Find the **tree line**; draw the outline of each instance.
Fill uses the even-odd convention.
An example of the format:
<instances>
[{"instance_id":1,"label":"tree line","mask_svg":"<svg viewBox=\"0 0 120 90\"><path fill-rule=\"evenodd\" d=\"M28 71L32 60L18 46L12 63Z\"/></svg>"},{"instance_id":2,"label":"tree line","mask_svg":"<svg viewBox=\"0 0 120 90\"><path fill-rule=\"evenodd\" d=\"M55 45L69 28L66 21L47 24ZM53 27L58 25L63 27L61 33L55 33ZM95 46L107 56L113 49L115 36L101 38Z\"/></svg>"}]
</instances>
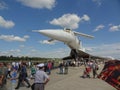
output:
<instances>
[{"instance_id":1,"label":"tree line","mask_svg":"<svg viewBox=\"0 0 120 90\"><path fill-rule=\"evenodd\" d=\"M27 61L38 62L42 62L50 60L61 60L58 58L49 58L35 57L29 57L27 56L15 57L11 55L12 56L0 56L0 62L7 62L20 61Z\"/></svg>"}]
</instances>

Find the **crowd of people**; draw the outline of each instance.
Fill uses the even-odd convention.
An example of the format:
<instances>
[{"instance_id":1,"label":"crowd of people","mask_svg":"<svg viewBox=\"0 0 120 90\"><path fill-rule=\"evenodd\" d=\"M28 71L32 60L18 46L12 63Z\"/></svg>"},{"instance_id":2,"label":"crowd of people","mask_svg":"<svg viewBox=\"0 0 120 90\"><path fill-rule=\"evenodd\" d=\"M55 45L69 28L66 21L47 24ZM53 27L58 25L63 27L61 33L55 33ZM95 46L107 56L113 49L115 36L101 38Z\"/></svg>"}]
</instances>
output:
<instances>
[{"instance_id":1,"label":"crowd of people","mask_svg":"<svg viewBox=\"0 0 120 90\"><path fill-rule=\"evenodd\" d=\"M98 74L97 73L98 69L99 71L99 64L98 66L97 62L93 61L89 61L87 62L86 62L84 66L85 66L85 68L83 72L83 76L81 77L86 78L91 78L90 74L92 71L93 77L94 78L96 78Z\"/></svg>"},{"instance_id":2,"label":"crowd of people","mask_svg":"<svg viewBox=\"0 0 120 90\"><path fill-rule=\"evenodd\" d=\"M59 74L68 74L68 69L69 63L64 61L60 62L59 63L59 70L60 68Z\"/></svg>"},{"instance_id":3,"label":"crowd of people","mask_svg":"<svg viewBox=\"0 0 120 90\"><path fill-rule=\"evenodd\" d=\"M29 62L25 63L27 62L18 62L6 63L8 64L1 62L0 63L0 90L7 90L5 86L6 86L7 80L10 80L11 84L11 90L19 89L21 86L22 84L23 86L25 82L28 85L25 87L30 88L31 86L32 90L44 90L44 85L50 80L49 75L51 75L51 70L54 69L54 62L50 61L47 62L42 63L38 64L40 63L33 63L33 64ZM91 71L93 74L93 78L96 78L97 76L97 71L99 68L97 62L93 61L89 61L84 64L85 69L84 69L82 77L84 78L88 78L92 77L90 75ZM64 61L60 61L58 66L59 70L59 74L68 74L68 67L70 66L74 67L76 66L83 65L77 62ZM30 84L29 79L34 79L34 83Z\"/></svg>"},{"instance_id":4,"label":"crowd of people","mask_svg":"<svg viewBox=\"0 0 120 90\"><path fill-rule=\"evenodd\" d=\"M16 64L14 63L10 64L12 63L6 63L0 62L0 90L7 90L6 87L7 80L10 80L11 82L11 88L10 86L11 90L19 89L17 88L19 88L21 83L24 81L29 85L27 86L29 89L30 85L30 84L27 78L27 70L25 64L26 63L22 63L18 65L16 62ZM18 80L18 84L17 82L17 78ZM17 86L15 86L16 84L16 82L17 84Z\"/></svg>"},{"instance_id":5,"label":"crowd of people","mask_svg":"<svg viewBox=\"0 0 120 90\"><path fill-rule=\"evenodd\" d=\"M39 88L36 84L45 84L49 81L49 76L47 76L51 74L51 70L54 66L54 63L50 61L47 62L43 63L45 65L41 66L41 64L37 63L30 64L28 61L28 63L26 62L18 62L6 63L0 62L0 90L7 90L6 86L7 80L10 80L11 84L10 90L13 90L21 88L19 87L25 84L24 83L28 84L27 85L26 87L29 88L31 87L29 80L30 79L34 79L34 83L32 83L36 85L33 86ZM39 90L43 90L45 89L42 87L43 89L41 89ZM34 90L38 90L40 89L34 89ZM17 86L16 84L17 82ZM43 80L40 80L41 79Z\"/></svg>"}]
</instances>

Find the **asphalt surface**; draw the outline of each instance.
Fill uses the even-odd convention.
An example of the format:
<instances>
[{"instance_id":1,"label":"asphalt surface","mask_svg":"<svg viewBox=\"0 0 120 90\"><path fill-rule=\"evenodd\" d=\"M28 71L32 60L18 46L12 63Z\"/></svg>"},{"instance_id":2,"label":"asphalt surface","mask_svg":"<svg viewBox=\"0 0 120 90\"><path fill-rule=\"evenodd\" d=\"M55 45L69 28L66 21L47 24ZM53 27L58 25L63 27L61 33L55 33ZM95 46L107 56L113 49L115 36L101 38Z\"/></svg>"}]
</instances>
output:
<instances>
[{"instance_id":1,"label":"asphalt surface","mask_svg":"<svg viewBox=\"0 0 120 90\"><path fill-rule=\"evenodd\" d=\"M82 66L78 67L69 67L68 74L59 74L59 69L52 70L52 72L50 76L50 80L46 86L45 85L45 90L116 90L116 89L107 83L99 79L95 78L96 79L92 78L92 72L91 74L91 78L83 78L81 77L83 73L84 67ZM31 90L31 88L27 88L25 85L21 87L17 90ZM11 85L10 80L6 80L9 82L7 82L7 86L8 90L10 90ZM100 65L100 71L99 69L98 74L101 70L103 66L104 65ZM31 85L33 82L33 80L30 80Z\"/></svg>"}]
</instances>

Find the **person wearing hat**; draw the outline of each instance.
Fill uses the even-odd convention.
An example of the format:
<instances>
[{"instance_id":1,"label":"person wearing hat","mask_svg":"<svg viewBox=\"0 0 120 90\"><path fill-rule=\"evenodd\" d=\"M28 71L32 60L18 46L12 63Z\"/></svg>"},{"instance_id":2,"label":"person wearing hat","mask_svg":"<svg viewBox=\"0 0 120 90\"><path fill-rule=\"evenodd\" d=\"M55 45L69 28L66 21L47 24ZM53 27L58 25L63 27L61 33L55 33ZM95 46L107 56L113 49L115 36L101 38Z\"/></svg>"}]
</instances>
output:
<instances>
[{"instance_id":1,"label":"person wearing hat","mask_svg":"<svg viewBox=\"0 0 120 90\"><path fill-rule=\"evenodd\" d=\"M39 68L36 72L34 82L34 90L44 90L45 85L47 84L49 80L50 80L48 75L44 72L44 63L40 63L42 64L38 64L37 67Z\"/></svg>"}]
</instances>

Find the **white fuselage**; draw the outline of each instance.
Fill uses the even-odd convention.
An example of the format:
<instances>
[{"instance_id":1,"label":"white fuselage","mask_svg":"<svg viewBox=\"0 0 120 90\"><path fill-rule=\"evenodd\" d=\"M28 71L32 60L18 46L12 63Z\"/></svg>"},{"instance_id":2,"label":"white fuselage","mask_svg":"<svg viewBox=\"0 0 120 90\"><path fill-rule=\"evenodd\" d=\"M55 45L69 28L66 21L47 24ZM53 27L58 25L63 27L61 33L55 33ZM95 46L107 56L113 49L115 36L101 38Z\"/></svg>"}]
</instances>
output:
<instances>
[{"instance_id":1,"label":"white fuselage","mask_svg":"<svg viewBox=\"0 0 120 90\"><path fill-rule=\"evenodd\" d=\"M46 36L55 40L57 40L63 42L68 45L71 49L77 49L78 50L82 48L80 48L80 44L79 40L74 34L71 30L54 30L50 29L52 30L39 30L39 34L40 33Z\"/></svg>"}]
</instances>

